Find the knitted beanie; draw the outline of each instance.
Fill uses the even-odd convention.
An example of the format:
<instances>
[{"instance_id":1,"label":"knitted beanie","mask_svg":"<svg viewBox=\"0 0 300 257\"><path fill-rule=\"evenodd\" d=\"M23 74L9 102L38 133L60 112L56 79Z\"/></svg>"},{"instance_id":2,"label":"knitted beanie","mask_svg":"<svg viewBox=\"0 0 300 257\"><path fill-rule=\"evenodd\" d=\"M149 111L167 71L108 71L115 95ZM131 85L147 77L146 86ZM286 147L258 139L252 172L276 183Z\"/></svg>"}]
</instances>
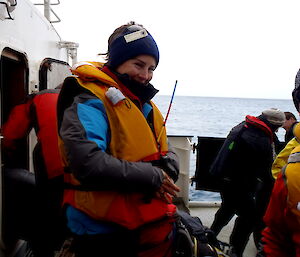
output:
<instances>
[{"instance_id":1,"label":"knitted beanie","mask_svg":"<svg viewBox=\"0 0 300 257\"><path fill-rule=\"evenodd\" d=\"M276 108L269 108L271 109L264 110L262 113L269 122L274 125L281 127L284 123L286 118L285 118L285 113Z\"/></svg>"},{"instance_id":2,"label":"knitted beanie","mask_svg":"<svg viewBox=\"0 0 300 257\"><path fill-rule=\"evenodd\" d=\"M107 64L114 68L116 68L120 65L126 61L135 57L139 55L149 55L154 57L156 61L156 66L159 61L159 51L157 45L155 41L148 31L140 26L136 25L131 25L109 45L109 58Z\"/></svg>"}]
</instances>

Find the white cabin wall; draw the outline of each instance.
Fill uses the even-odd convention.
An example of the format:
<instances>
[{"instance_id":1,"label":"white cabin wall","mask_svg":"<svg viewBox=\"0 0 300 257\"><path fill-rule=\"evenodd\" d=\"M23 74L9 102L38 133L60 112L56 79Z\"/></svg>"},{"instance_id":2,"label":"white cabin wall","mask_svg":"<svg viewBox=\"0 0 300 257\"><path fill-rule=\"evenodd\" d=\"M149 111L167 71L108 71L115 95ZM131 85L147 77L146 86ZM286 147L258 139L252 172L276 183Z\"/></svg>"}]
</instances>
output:
<instances>
[{"instance_id":1,"label":"white cabin wall","mask_svg":"<svg viewBox=\"0 0 300 257\"><path fill-rule=\"evenodd\" d=\"M68 63L68 54L66 48L59 48L58 43L62 40L54 28L38 9L28 0L21 0L17 1L17 5L11 14L13 20L8 19L0 20L0 59L4 49L9 48L21 54L27 60L26 69L28 66L28 93L31 93L37 89L39 84L39 72L41 64L45 58L50 58L66 62ZM5 245L3 244L2 225L2 176L0 176L0 257L8 256L4 254ZM32 163L32 151L36 141L35 133L31 133L29 140L30 170L33 170ZM14 87L14 85L9 84L9 87ZM2 114L3 110L1 110L0 117ZM16 79L12 81L17 83ZM15 251L18 247L17 245Z\"/></svg>"},{"instance_id":2,"label":"white cabin wall","mask_svg":"<svg viewBox=\"0 0 300 257\"><path fill-rule=\"evenodd\" d=\"M3 49L7 47L23 54L28 59L29 77L29 84L28 93L30 94L38 89L39 81L39 71L41 63L45 58L51 58L63 61L68 62L68 55L66 49L58 47L58 43L62 40L52 25L29 0L18 1L16 8L11 14L13 20L8 19L4 20L0 20L0 53L2 53ZM32 146L34 146L36 141L35 133L30 133L30 153L32 152ZM30 155L30 167L32 171L32 156Z\"/></svg>"},{"instance_id":3,"label":"white cabin wall","mask_svg":"<svg viewBox=\"0 0 300 257\"><path fill-rule=\"evenodd\" d=\"M11 14L14 18L14 20L7 20L0 21L0 51L5 47L9 47L26 55L29 63L29 94L33 91L38 83L39 79L38 73L40 64L44 58L51 58L68 62L68 55L66 49L61 49L58 47L58 43L61 39L55 29L33 4L27 0L18 1L16 8Z\"/></svg>"}]
</instances>

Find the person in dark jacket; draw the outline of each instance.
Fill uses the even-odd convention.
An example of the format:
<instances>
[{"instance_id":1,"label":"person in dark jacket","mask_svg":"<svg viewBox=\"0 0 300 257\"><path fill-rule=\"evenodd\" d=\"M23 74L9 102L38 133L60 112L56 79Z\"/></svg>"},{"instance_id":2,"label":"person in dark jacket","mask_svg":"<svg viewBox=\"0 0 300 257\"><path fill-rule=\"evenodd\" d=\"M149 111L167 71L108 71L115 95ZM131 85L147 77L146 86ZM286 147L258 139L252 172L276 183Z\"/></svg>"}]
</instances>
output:
<instances>
[{"instance_id":1,"label":"person in dark jacket","mask_svg":"<svg viewBox=\"0 0 300 257\"><path fill-rule=\"evenodd\" d=\"M267 201L273 185L273 179L271 173L271 167L275 153L275 148L274 144L276 136L275 133L283 124L285 120L285 114L276 108L263 111L258 117L247 115L246 120L241 123L232 129L220 150L210 170L211 174L223 181L223 187L221 191L222 205L215 215L211 228L217 235L222 229L233 217L236 213L237 216L233 230L230 237L231 255L241 257L250 235L261 220L266 207Z\"/></svg>"},{"instance_id":2,"label":"person in dark jacket","mask_svg":"<svg viewBox=\"0 0 300 257\"><path fill-rule=\"evenodd\" d=\"M45 89L27 96L22 103L17 105L12 109L8 118L2 127L3 142L2 147L4 168L3 166L5 180L7 184L6 196L17 200L10 204L11 215L9 218L15 224L20 223L17 227L19 236L29 242L35 257L49 257L54 256L54 251L58 249L63 239L63 233L64 229L61 208L61 204L63 189L63 167L58 144L56 106L60 88L54 89ZM27 170L27 158L24 146L28 139L29 133L33 128L37 136L37 142L33 151L33 157L34 173ZM30 187L31 189L22 192L20 188ZM19 210L24 205L24 209L20 211L12 211ZM29 191L31 195L26 195ZM20 181L21 176L24 180Z\"/></svg>"},{"instance_id":3,"label":"person in dark jacket","mask_svg":"<svg viewBox=\"0 0 300 257\"><path fill-rule=\"evenodd\" d=\"M293 113L289 112L284 112L286 119L286 120L282 127L283 128L286 130L285 137L285 141L286 145L292 138L294 138L293 130L295 125L298 123L297 120L297 119Z\"/></svg>"}]
</instances>

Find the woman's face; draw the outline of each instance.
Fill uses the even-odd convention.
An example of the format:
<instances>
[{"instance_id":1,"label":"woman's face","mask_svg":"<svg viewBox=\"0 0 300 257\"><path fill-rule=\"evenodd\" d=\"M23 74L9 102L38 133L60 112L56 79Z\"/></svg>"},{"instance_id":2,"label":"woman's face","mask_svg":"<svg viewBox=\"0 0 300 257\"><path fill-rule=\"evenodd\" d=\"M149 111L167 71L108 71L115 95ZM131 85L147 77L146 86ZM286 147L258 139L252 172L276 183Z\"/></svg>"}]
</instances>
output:
<instances>
[{"instance_id":1,"label":"woman's face","mask_svg":"<svg viewBox=\"0 0 300 257\"><path fill-rule=\"evenodd\" d=\"M149 55L140 55L136 57L128 60L119 66L116 70L118 73L123 74L127 74L131 77L130 78L137 82L144 84L147 84L152 79L153 73L156 67L156 63L155 58Z\"/></svg>"}]
</instances>

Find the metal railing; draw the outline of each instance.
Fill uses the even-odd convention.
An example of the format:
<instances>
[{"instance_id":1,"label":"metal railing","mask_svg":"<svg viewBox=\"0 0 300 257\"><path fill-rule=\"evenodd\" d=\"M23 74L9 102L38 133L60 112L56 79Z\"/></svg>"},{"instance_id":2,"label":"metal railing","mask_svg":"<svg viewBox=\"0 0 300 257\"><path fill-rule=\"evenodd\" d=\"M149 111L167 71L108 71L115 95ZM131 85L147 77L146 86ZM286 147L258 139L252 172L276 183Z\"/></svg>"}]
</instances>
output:
<instances>
[{"instance_id":1,"label":"metal railing","mask_svg":"<svg viewBox=\"0 0 300 257\"><path fill-rule=\"evenodd\" d=\"M55 5L59 5L60 4L60 0L56 0L58 1L54 3L51 3L51 0L44 0L44 3L34 3L34 5L39 6L44 6L44 15L50 23L57 23L61 21L61 20L51 7L51 6ZM51 20L51 13L55 16L56 20Z\"/></svg>"},{"instance_id":2,"label":"metal railing","mask_svg":"<svg viewBox=\"0 0 300 257\"><path fill-rule=\"evenodd\" d=\"M2 13L4 14L0 15L0 19L2 20L7 19L13 20L13 18L10 13L14 10L17 5L17 0L8 0L4 1L0 1L0 5L4 5L4 9L5 8L7 13L7 17L6 18L6 14Z\"/></svg>"}]
</instances>

